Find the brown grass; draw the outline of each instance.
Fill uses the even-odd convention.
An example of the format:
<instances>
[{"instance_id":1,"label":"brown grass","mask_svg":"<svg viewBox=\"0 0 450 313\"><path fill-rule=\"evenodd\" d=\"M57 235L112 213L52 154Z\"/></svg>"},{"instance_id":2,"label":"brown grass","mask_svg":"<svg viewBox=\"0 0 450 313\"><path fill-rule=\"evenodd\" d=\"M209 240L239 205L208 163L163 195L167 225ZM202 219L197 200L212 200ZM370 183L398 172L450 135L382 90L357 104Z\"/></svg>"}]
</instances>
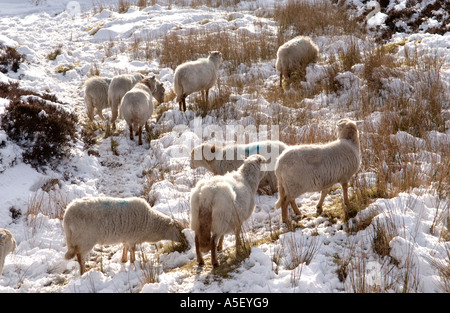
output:
<instances>
[{"instance_id":1,"label":"brown grass","mask_svg":"<svg viewBox=\"0 0 450 313\"><path fill-rule=\"evenodd\" d=\"M340 35L359 34L364 33L364 29L360 27L355 18L352 17L346 9L340 6L334 6L331 2L322 0L309 1L297 0L291 0L285 5L276 4L274 10L274 19L279 23L279 33L282 34L292 29L296 34L309 35L313 34L317 36L324 35Z\"/></svg>"}]
</instances>

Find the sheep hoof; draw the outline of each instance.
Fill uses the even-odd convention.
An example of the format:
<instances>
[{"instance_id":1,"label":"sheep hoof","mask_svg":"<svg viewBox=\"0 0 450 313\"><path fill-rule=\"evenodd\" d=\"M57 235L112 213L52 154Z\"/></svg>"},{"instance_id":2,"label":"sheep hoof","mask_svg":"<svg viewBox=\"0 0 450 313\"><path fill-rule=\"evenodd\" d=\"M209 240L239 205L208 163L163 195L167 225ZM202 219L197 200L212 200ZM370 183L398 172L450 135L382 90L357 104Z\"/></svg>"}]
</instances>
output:
<instances>
[{"instance_id":1,"label":"sheep hoof","mask_svg":"<svg viewBox=\"0 0 450 313\"><path fill-rule=\"evenodd\" d=\"M213 268L218 268L219 267L219 263L216 263L212 264Z\"/></svg>"}]
</instances>

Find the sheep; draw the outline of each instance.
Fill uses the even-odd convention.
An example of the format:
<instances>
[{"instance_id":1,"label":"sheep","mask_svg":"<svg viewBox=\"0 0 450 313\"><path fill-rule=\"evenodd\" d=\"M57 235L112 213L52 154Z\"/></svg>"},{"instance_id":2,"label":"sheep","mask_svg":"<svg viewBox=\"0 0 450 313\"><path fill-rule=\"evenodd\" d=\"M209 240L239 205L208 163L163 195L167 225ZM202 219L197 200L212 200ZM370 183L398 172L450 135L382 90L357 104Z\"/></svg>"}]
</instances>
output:
<instances>
[{"instance_id":1,"label":"sheep","mask_svg":"<svg viewBox=\"0 0 450 313\"><path fill-rule=\"evenodd\" d=\"M142 127L146 124L148 119L152 116L153 110L153 100L152 93L159 93L159 97L164 97L164 87L157 82L154 76L152 77L143 79L124 95L121 101L120 109L123 117L126 121L129 127L130 135L130 139L134 140L133 128L138 131L139 141L139 145L142 145ZM160 89L158 90L158 85Z\"/></svg>"},{"instance_id":2,"label":"sheep","mask_svg":"<svg viewBox=\"0 0 450 313\"><path fill-rule=\"evenodd\" d=\"M249 155L256 154L261 154L269 161L273 162L275 164L276 159L288 146L284 143L280 141L272 141L267 141L255 142L250 144L230 145L223 148L213 145L205 143L192 148L191 155L190 165L193 170L199 167L204 167L215 175L223 175L228 172L236 170L243 164L244 160L242 156L248 157ZM258 186L260 190L265 190L269 194L274 194L277 190L277 181L273 170L269 170Z\"/></svg>"},{"instance_id":3,"label":"sheep","mask_svg":"<svg viewBox=\"0 0 450 313\"><path fill-rule=\"evenodd\" d=\"M0 228L0 275L2 274L4 266L5 259L8 254L14 252L14 251L16 247L16 242L11 232L3 228Z\"/></svg>"},{"instance_id":4,"label":"sheep","mask_svg":"<svg viewBox=\"0 0 450 313\"><path fill-rule=\"evenodd\" d=\"M102 113L102 110L109 107L108 102L108 89L111 82L110 78L95 76L88 78L85 82L85 93L84 97L86 105L88 117L92 123L94 119L94 110L96 109L97 113L104 122L105 119Z\"/></svg>"},{"instance_id":5,"label":"sheep","mask_svg":"<svg viewBox=\"0 0 450 313\"><path fill-rule=\"evenodd\" d=\"M116 128L115 123L118 115L120 102L125 93L132 89L135 84L144 79L144 75L139 73L134 74L123 74L114 76L110 83L108 90L108 104L111 108L112 113L111 120L112 128L114 129Z\"/></svg>"},{"instance_id":6,"label":"sheep","mask_svg":"<svg viewBox=\"0 0 450 313\"><path fill-rule=\"evenodd\" d=\"M275 172L278 182L278 199L274 206L282 209L282 221L289 226L288 207L289 201L296 215L301 214L295 202L297 197L306 192L312 192L321 191L321 196L317 206L317 214L322 214L322 205L330 187L337 183L342 184L345 207L344 212L346 220L348 217L348 208L349 204L348 195L348 183L352 176L358 171L360 164L360 147L358 130L356 124L352 121L348 119L341 119L337 124L336 130L337 136L337 140L324 144L301 145L290 147L283 152L278 159L275 168Z\"/></svg>"},{"instance_id":7,"label":"sheep","mask_svg":"<svg viewBox=\"0 0 450 313\"><path fill-rule=\"evenodd\" d=\"M290 78L292 73L296 71L300 71L300 75L304 76L306 68L309 63L318 61L319 48L312 41L309 37L303 36L298 36L280 46L277 52L276 68L280 73L280 87L282 87L282 81L283 75Z\"/></svg>"},{"instance_id":8,"label":"sheep","mask_svg":"<svg viewBox=\"0 0 450 313\"><path fill-rule=\"evenodd\" d=\"M180 65L176 68L174 75L174 91L177 96L176 100L179 104L179 109L185 111L186 111L186 104L185 100L188 95L194 92L201 91L202 93L202 101L207 104L208 104L209 89L217 82L219 66L222 62L222 53L218 51L213 51L209 53L208 58L202 58L195 61L187 62Z\"/></svg>"},{"instance_id":9,"label":"sheep","mask_svg":"<svg viewBox=\"0 0 450 313\"><path fill-rule=\"evenodd\" d=\"M73 200L68 206L63 217L63 225L66 237L67 251L64 258L69 260L76 256L80 267L80 276L85 272L85 257L96 244L106 245L111 244L123 243L122 262L127 262L127 253L130 249L130 262L134 263L136 244L144 242L156 242L162 240L172 240L181 242L183 245L187 245L187 239L182 232L183 228L179 222L151 208L145 200L137 197L125 198L101 197L97 198L85 198Z\"/></svg>"},{"instance_id":10,"label":"sheep","mask_svg":"<svg viewBox=\"0 0 450 313\"><path fill-rule=\"evenodd\" d=\"M212 178L200 180L192 190L190 202L191 208L190 216L191 224L190 222L191 229L195 231L195 241L197 261L200 266L205 264L201 253L211 251L211 260L213 267L217 267L218 263L216 255L216 249L222 250L223 239L224 235L234 231L236 240L236 252L238 253L241 243L240 236L241 226L244 221L248 219L253 212L255 206L254 199L260 180L264 177L265 173L262 169L263 163L266 163L266 159L260 155L252 155L235 171L226 174L222 176L213 176Z\"/></svg>"}]
</instances>

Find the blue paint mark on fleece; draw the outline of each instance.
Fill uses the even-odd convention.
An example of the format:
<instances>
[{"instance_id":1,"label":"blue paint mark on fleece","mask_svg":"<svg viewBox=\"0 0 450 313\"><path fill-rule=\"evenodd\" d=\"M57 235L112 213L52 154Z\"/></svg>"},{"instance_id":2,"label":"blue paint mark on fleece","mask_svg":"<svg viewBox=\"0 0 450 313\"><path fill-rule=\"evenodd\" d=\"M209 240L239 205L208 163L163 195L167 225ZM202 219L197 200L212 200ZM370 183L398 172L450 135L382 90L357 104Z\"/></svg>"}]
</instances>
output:
<instances>
[{"instance_id":1,"label":"blue paint mark on fleece","mask_svg":"<svg viewBox=\"0 0 450 313\"><path fill-rule=\"evenodd\" d=\"M106 201L102 201L103 205L107 207L111 206L113 204L123 206L128 205L128 201L126 200L114 201L104 200Z\"/></svg>"},{"instance_id":2,"label":"blue paint mark on fleece","mask_svg":"<svg viewBox=\"0 0 450 313\"><path fill-rule=\"evenodd\" d=\"M246 157L247 157L254 154L259 154L260 147L258 143L257 145L253 145L245 149L245 153L244 151Z\"/></svg>"}]
</instances>

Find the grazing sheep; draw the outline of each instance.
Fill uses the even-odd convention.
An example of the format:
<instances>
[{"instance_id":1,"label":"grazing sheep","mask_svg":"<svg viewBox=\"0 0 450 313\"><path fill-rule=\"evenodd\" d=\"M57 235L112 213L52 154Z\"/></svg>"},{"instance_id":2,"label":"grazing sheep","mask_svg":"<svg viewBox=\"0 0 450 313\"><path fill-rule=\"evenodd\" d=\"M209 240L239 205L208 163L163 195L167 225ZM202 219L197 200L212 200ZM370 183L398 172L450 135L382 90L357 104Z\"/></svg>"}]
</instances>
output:
<instances>
[{"instance_id":1,"label":"grazing sheep","mask_svg":"<svg viewBox=\"0 0 450 313\"><path fill-rule=\"evenodd\" d=\"M156 242L162 240L173 240L188 244L183 232L181 224L169 217L152 209L146 201L140 198L119 198L101 197L99 198L90 198L76 199L68 205L63 218L63 224L66 236L66 242L68 250L65 255L66 259L71 260L76 254L80 267L80 275L85 272L85 257L96 244L112 244L123 243L122 262L127 262L127 253L130 248L130 262L134 262L136 244L144 242Z\"/></svg>"},{"instance_id":2,"label":"grazing sheep","mask_svg":"<svg viewBox=\"0 0 450 313\"><path fill-rule=\"evenodd\" d=\"M191 157L190 166L194 169L200 167L204 167L215 175L223 175L228 172L236 170L243 164L244 160L242 156L248 157L249 155L258 154L263 155L266 159L274 164L279 155L288 147L285 143L278 141L262 141L249 144L231 145L223 148L206 143L196 146L191 152ZM267 194L274 194L277 190L277 181L273 170L268 170L267 173L260 183L258 188L262 189L268 186ZM218 158L214 156L221 156Z\"/></svg>"},{"instance_id":3,"label":"grazing sheep","mask_svg":"<svg viewBox=\"0 0 450 313\"><path fill-rule=\"evenodd\" d=\"M11 232L5 229L1 228L0 229L0 275L2 274L4 266L5 259L8 254L13 252L15 250L16 246L16 242Z\"/></svg>"},{"instance_id":4,"label":"grazing sheep","mask_svg":"<svg viewBox=\"0 0 450 313\"><path fill-rule=\"evenodd\" d=\"M148 119L152 116L153 110L153 99L152 94L157 92L158 83L154 77L143 79L124 95L122 99L120 108L122 116L126 121L129 127L130 135L130 139L134 141L134 136L133 129L138 131L139 141L139 145L142 145L142 127L146 124ZM162 98L164 98L164 88L161 84L160 91L162 94Z\"/></svg>"},{"instance_id":5,"label":"grazing sheep","mask_svg":"<svg viewBox=\"0 0 450 313\"><path fill-rule=\"evenodd\" d=\"M152 94L155 98L157 100L158 104L162 104L164 101L165 89L162 83L159 82L155 80L155 87L153 92L152 90Z\"/></svg>"},{"instance_id":6,"label":"grazing sheep","mask_svg":"<svg viewBox=\"0 0 450 313\"><path fill-rule=\"evenodd\" d=\"M338 182L342 185L345 205L346 205L345 216L348 217L348 183L352 176L358 171L360 164L360 148L358 131L355 123L347 119L341 119L337 125L337 140L326 144L316 145L303 145L290 147L283 152L278 159L275 169L275 173L278 181L278 186L279 198L275 205L276 208L281 207L282 213L282 220L289 226L288 207L289 201L296 214L301 214L295 203L295 199L302 194L306 192L310 192L321 191L321 196L317 206L317 213L322 214L322 205L329 188Z\"/></svg>"},{"instance_id":7,"label":"grazing sheep","mask_svg":"<svg viewBox=\"0 0 450 313\"><path fill-rule=\"evenodd\" d=\"M144 79L143 75L139 73L134 74L123 74L113 77L109 86L108 91L108 103L111 108L112 113L111 120L112 128L115 129L115 122L117 118L119 110L119 106L122 98L125 94L127 92L132 89L135 84Z\"/></svg>"},{"instance_id":8,"label":"grazing sheep","mask_svg":"<svg viewBox=\"0 0 450 313\"><path fill-rule=\"evenodd\" d=\"M209 89L216 83L218 76L218 71L219 67L222 62L222 53L217 51L211 51L208 58L204 58L182 64L177 67L174 74L174 90L177 96L177 100L180 110L186 111L186 104L185 100L188 95L194 92L201 91L202 93L202 101L208 105L208 101ZM204 96L206 91L206 97Z\"/></svg>"},{"instance_id":9,"label":"grazing sheep","mask_svg":"<svg viewBox=\"0 0 450 313\"><path fill-rule=\"evenodd\" d=\"M302 36L298 36L280 46L277 52L276 68L280 73L280 87L282 87L282 79L283 75L289 78L293 72L298 71L304 77L306 68L308 64L317 60L319 51L318 47L313 43L309 37Z\"/></svg>"},{"instance_id":10,"label":"grazing sheep","mask_svg":"<svg viewBox=\"0 0 450 313\"><path fill-rule=\"evenodd\" d=\"M217 268L218 264L216 254L216 247L220 250L222 249L223 237L226 234L234 231L236 239L236 252L241 245L240 234L242 223L250 217L255 207L254 198L260 181L263 177L265 172L261 170L262 164L266 162L265 158L260 155L251 155L238 170L226 174L222 176L213 176L212 178L199 181L191 193L191 210L190 214L191 224L191 229L195 231L195 240L197 260L200 266L204 264L202 253L211 250L212 265Z\"/></svg>"},{"instance_id":11,"label":"grazing sheep","mask_svg":"<svg viewBox=\"0 0 450 313\"><path fill-rule=\"evenodd\" d=\"M85 82L85 96L84 96L87 109L87 115L91 122L94 120L94 110L96 109L97 113L104 122L105 118L102 114L102 110L109 107L108 102L108 90L111 80L110 78L95 76L88 78Z\"/></svg>"}]
</instances>

